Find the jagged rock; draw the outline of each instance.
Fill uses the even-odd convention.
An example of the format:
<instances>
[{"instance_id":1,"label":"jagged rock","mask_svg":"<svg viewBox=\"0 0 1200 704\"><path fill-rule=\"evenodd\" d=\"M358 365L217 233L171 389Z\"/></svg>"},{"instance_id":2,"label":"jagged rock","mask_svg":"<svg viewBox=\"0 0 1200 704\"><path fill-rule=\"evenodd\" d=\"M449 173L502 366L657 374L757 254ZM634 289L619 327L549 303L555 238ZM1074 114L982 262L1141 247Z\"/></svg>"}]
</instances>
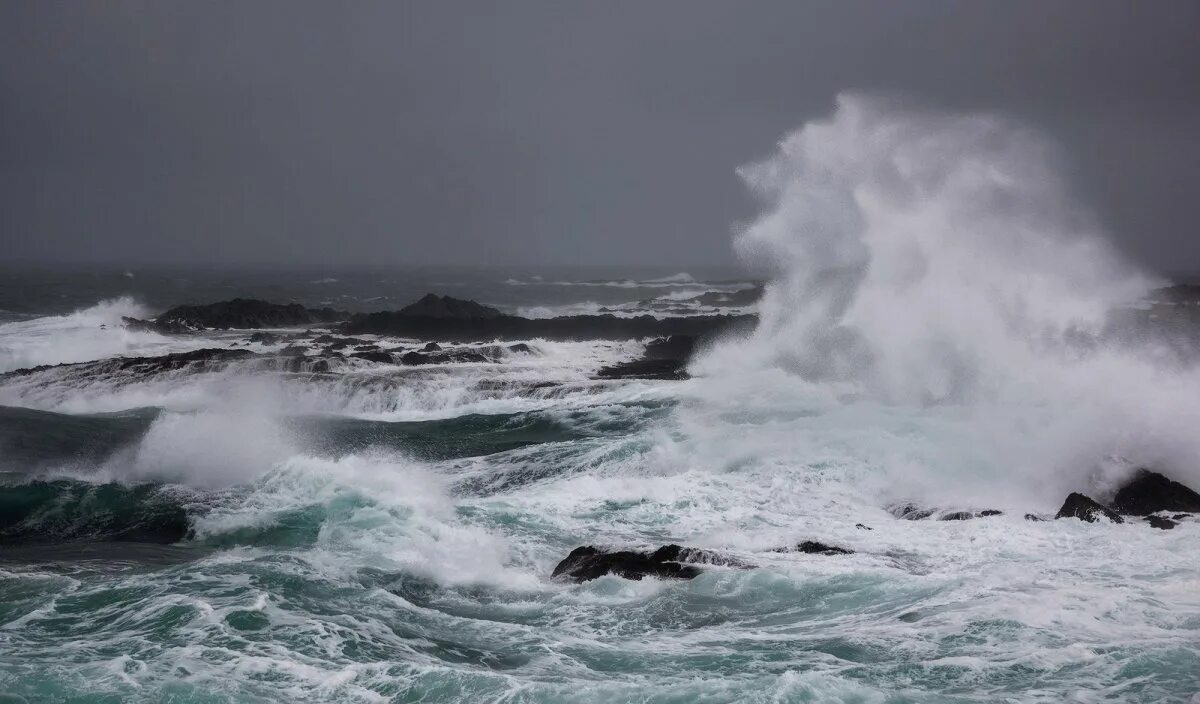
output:
<instances>
[{"instance_id":1,"label":"jagged rock","mask_svg":"<svg viewBox=\"0 0 1200 704\"><path fill-rule=\"evenodd\" d=\"M642 379L665 380L687 380L689 376L686 371L686 361L667 359L640 359L601 368L596 375L599 379Z\"/></svg>"},{"instance_id":2,"label":"jagged rock","mask_svg":"<svg viewBox=\"0 0 1200 704\"><path fill-rule=\"evenodd\" d=\"M1200 512L1200 494L1186 486L1170 479L1161 474L1144 469L1139 469L1130 480L1121 487L1113 498L1112 507L1120 514L1142 516L1161 511Z\"/></svg>"},{"instance_id":3,"label":"jagged rock","mask_svg":"<svg viewBox=\"0 0 1200 704\"><path fill-rule=\"evenodd\" d=\"M281 340L280 336L269 332L258 332L253 334L249 337L248 341L252 343L259 343L265 345L274 345L280 342Z\"/></svg>"},{"instance_id":4,"label":"jagged rock","mask_svg":"<svg viewBox=\"0 0 1200 704\"><path fill-rule=\"evenodd\" d=\"M442 347L435 342L428 342L421 350L426 353L431 352L441 351Z\"/></svg>"},{"instance_id":5,"label":"jagged rock","mask_svg":"<svg viewBox=\"0 0 1200 704\"><path fill-rule=\"evenodd\" d=\"M1172 529L1178 525L1176 521L1163 517L1151 515L1146 518L1148 524L1152 527L1164 530L1168 530Z\"/></svg>"},{"instance_id":6,"label":"jagged rock","mask_svg":"<svg viewBox=\"0 0 1200 704\"><path fill-rule=\"evenodd\" d=\"M1035 522L1042 522L1047 520L1037 515L1030 513L1025 513L1024 516L1024 520Z\"/></svg>"},{"instance_id":7,"label":"jagged rock","mask_svg":"<svg viewBox=\"0 0 1200 704\"><path fill-rule=\"evenodd\" d=\"M1091 498L1073 491L1068 497L1056 515L1055 519L1068 518L1078 518L1087 522L1096 522L1100 515L1115 523L1123 523L1123 519L1114 511L1098 503Z\"/></svg>"},{"instance_id":8,"label":"jagged rock","mask_svg":"<svg viewBox=\"0 0 1200 704\"><path fill-rule=\"evenodd\" d=\"M792 548L786 548L779 551L786 552L800 552L806 554L839 555L848 554L853 554L854 550L829 545L815 541L803 541Z\"/></svg>"},{"instance_id":9,"label":"jagged rock","mask_svg":"<svg viewBox=\"0 0 1200 704\"><path fill-rule=\"evenodd\" d=\"M574 550L556 566L552 573L552 578L566 578L581 583L610 574L632 580L640 580L647 576L663 578L690 579L699 575L702 571L696 566L666 559L670 552L663 553L664 548L649 554L644 552L624 551L606 552L591 546L582 546ZM670 548L679 546L665 546Z\"/></svg>"},{"instance_id":10,"label":"jagged rock","mask_svg":"<svg viewBox=\"0 0 1200 704\"><path fill-rule=\"evenodd\" d=\"M350 355L352 357L378 363L390 364L394 361L390 353L379 351L363 351L361 352L355 352Z\"/></svg>"},{"instance_id":11,"label":"jagged rock","mask_svg":"<svg viewBox=\"0 0 1200 704\"><path fill-rule=\"evenodd\" d=\"M730 330L739 331L752 329L758 320L754 315L733 316L729 315L658 318L648 315L627 318L610 315L588 315L533 319L501 314L498 310L477 303L429 294L417 302L401 310L356 315L339 329L346 334L381 334L441 341L501 340L542 338L556 340L634 339L680 335L696 338Z\"/></svg>"},{"instance_id":12,"label":"jagged rock","mask_svg":"<svg viewBox=\"0 0 1200 704\"><path fill-rule=\"evenodd\" d=\"M402 355L400 359L403 364L408 365L423 365L432 363L430 356L419 352L411 351Z\"/></svg>"},{"instance_id":13,"label":"jagged rock","mask_svg":"<svg viewBox=\"0 0 1200 704\"><path fill-rule=\"evenodd\" d=\"M874 529L861 523L857 523L855 527L858 529L862 530L866 530L870 531Z\"/></svg>"},{"instance_id":14,"label":"jagged rock","mask_svg":"<svg viewBox=\"0 0 1200 704\"><path fill-rule=\"evenodd\" d=\"M164 330L182 327L191 330L204 328L237 329L283 327L335 322L349 318L349 313L328 308L310 309L297 303L285 304L275 304L260 300L235 298L231 300L203 305L186 305L174 307L156 318L154 324L157 329Z\"/></svg>"}]
</instances>

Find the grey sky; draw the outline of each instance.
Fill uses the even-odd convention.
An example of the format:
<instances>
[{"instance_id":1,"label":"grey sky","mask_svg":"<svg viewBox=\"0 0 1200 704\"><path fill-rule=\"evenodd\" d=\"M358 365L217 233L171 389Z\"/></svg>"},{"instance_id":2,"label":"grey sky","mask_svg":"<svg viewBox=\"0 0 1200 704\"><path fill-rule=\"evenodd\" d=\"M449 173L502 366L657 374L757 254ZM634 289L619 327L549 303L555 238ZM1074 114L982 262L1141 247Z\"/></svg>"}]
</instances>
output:
<instances>
[{"instance_id":1,"label":"grey sky","mask_svg":"<svg viewBox=\"0 0 1200 704\"><path fill-rule=\"evenodd\" d=\"M642 263L678 265L730 262L729 227L754 210L733 168L766 154L786 131L831 111L834 94L845 89L899 93L939 106L1007 111L1048 131L1066 147L1079 188L1127 251L1159 269L1200 269L1200 3L1193 0L1141 2L795 2L561 2L54 2L11 0L0 4L0 234L9 257L19 259L124 262L274 262L283 265L463 263Z\"/></svg>"}]
</instances>

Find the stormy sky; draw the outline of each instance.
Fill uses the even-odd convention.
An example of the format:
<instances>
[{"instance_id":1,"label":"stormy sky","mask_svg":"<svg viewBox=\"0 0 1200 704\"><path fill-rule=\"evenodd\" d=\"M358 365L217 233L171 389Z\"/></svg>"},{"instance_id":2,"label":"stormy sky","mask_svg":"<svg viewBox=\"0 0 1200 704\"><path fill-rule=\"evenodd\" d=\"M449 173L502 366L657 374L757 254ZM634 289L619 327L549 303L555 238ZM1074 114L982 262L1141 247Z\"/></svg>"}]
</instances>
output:
<instances>
[{"instance_id":1,"label":"stormy sky","mask_svg":"<svg viewBox=\"0 0 1200 704\"><path fill-rule=\"evenodd\" d=\"M938 107L1006 112L1047 131L1065 146L1075 184L1128 254L1162 270L1200 270L1200 2L1184 1L824 2L770 1L440 2L54 2L9 0L0 4L0 234L8 261L151 263L241 262L288 266L449 264L721 264L730 262L730 227L755 208L733 169L769 153L783 133L831 111L836 93L851 90L901 95Z\"/></svg>"}]
</instances>

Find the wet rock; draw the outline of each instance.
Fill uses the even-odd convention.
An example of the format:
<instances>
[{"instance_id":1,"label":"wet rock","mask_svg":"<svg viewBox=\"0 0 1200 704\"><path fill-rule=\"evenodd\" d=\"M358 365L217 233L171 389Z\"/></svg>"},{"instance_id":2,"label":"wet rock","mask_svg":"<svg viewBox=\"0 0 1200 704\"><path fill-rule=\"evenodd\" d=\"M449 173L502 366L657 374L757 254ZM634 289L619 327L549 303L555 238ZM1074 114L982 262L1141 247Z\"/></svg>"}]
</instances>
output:
<instances>
[{"instance_id":1,"label":"wet rock","mask_svg":"<svg viewBox=\"0 0 1200 704\"><path fill-rule=\"evenodd\" d=\"M991 509L978 511L964 510L948 510L923 507L913 503L904 503L891 506L887 509L895 516L904 520L917 520L934 519L942 521L960 521L1002 515L1002 511Z\"/></svg>"},{"instance_id":2,"label":"wet rock","mask_svg":"<svg viewBox=\"0 0 1200 704\"><path fill-rule=\"evenodd\" d=\"M1161 474L1144 469L1139 469L1130 480L1119 489L1112 501L1112 508L1120 514L1142 516L1161 511L1200 512L1200 494L1181 483L1172 480Z\"/></svg>"},{"instance_id":3,"label":"wet rock","mask_svg":"<svg viewBox=\"0 0 1200 704\"><path fill-rule=\"evenodd\" d=\"M380 351L365 351L361 352L354 352L349 356L377 363L389 364L393 363L393 358L389 353Z\"/></svg>"},{"instance_id":4,"label":"wet rock","mask_svg":"<svg viewBox=\"0 0 1200 704\"><path fill-rule=\"evenodd\" d=\"M1056 515L1055 519L1068 518L1076 518L1088 522L1097 522L1101 516L1106 518L1115 523L1123 523L1123 519L1114 511L1098 503L1091 498L1073 491L1068 497Z\"/></svg>"},{"instance_id":5,"label":"wet rock","mask_svg":"<svg viewBox=\"0 0 1200 704\"><path fill-rule=\"evenodd\" d=\"M417 302L401 310L356 315L339 329L345 334L371 333L440 341L521 340L540 338L558 340L634 339L683 335L695 338L727 331L749 331L758 321L754 315L722 315L658 318L652 316L620 317L612 315L588 315L533 319L501 314L498 310L473 302L429 294Z\"/></svg>"},{"instance_id":6,"label":"wet rock","mask_svg":"<svg viewBox=\"0 0 1200 704\"><path fill-rule=\"evenodd\" d=\"M428 342L421 350L426 353L431 352L441 351L442 347L435 342Z\"/></svg>"},{"instance_id":7,"label":"wet rock","mask_svg":"<svg viewBox=\"0 0 1200 704\"><path fill-rule=\"evenodd\" d=\"M1148 524L1152 527L1164 530L1168 530L1172 529L1178 525L1176 521L1163 517L1151 515L1146 518Z\"/></svg>"},{"instance_id":8,"label":"wet rock","mask_svg":"<svg viewBox=\"0 0 1200 704\"><path fill-rule=\"evenodd\" d=\"M355 351L363 352L366 351L375 351L380 349L378 345L374 344L364 344L355 346Z\"/></svg>"},{"instance_id":9,"label":"wet rock","mask_svg":"<svg viewBox=\"0 0 1200 704\"><path fill-rule=\"evenodd\" d=\"M281 349L278 353L279 355L288 356L297 356L306 354L308 348L301 345L292 345Z\"/></svg>"},{"instance_id":10,"label":"wet rock","mask_svg":"<svg viewBox=\"0 0 1200 704\"><path fill-rule=\"evenodd\" d=\"M1030 513L1026 513L1024 516L1024 520L1035 522L1042 522L1046 520L1046 519L1035 514Z\"/></svg>"},{"instance_id":11,"label":"wet rock","mask_svg":"<svg viewBox=\"0 0 1200 704\"><path fill-rule=\"evenodd\" d=\"M645 345L644 359L665 359L686 361L690 359L695 347L696 341L694 337L686 335L672 335L667 337L654 339Z\"/></svg>"},{"instance_id":12,"label":"wet rock","mask_svg":"<svg viewBox=\"0 0 1200 704\"><path fill-rule=\"evenodd\" d=\"M870 531L874 529L861 523L857 523L855 527L858 529L862 530L866 530Z\"/></svg>"},{"instance_id":13,"label":"wet rock","mask_svg":"<svg viewBox=\"0 0 1200 704\"><path fill-rule=\"evenodd\" d=\"M507 346L508 352L527 354L532 354L533 352L532 348L527 343L518 343Z\"/></svg>"},{"instance_id":14,"label":"wet rock","mask_svg":"<svg viewBox=\"0 0 1200 704\"><path fill-rule=\"evenodd\" d=\"M428 355L413 351L403 354L400 359L402 363L406 365L423 365L432 363L431 359Z\"/></svg>"},{"instance_id":15,"label":"wet rock","mask_svg":"<svg viewBox=\"0 0 1200 704\"><path fill-rule=\"evenodd\" d=\"M896 517L905 520L923 520L932 516L936 513L936 509L927 509L911 503L899 504L889 508L889 512Z\"/></svg>"},{"instance_id":16,"label":"wet rock","mask_svg":"<svg viewBox=\"0 0 1200 704\"><path fill-rule=\"evenodd\" d=\"M252 343L257 343L265 345L273 345L278 344L281 340L280 336L269 332L258 332L251 335L247 340Z\"/></svg>"},{"instance_id":17,"label":"wet rock","mask_svg":"<svg viewBox=\"0 0 1200 704\"><path fill-rule=\"evenodd\" d=\"M602 368L597 372L596 377L602 379L638 379L661 380L685 380L689 378L686 368L686 361L670 359L639 359Z\"/></svg>"},{"instance_id":18,"label":"wet rock","mask_svg":"<svg viewBox=\"0 0 1200 704\"><path fill-rule=\"evenodd\" d=\"M826 544L816 541L803 541L795 546L795 548L786 551L794 551L806 554L837 555L853 554L853 550Z\"/></svg>"},{"instance_id":19,"label":"wet rock","mask_svg":"<svg viewBox=\"0 0 1200 704\"><path fill-rule=\"evenodd\" d=\"M155 327L183 326L190 329L214 328L219 329L238 329L284 327L334 322L349 319L349 313L328 308L310 309L297 303L285 304L276 304L254 299L236 299L203 305L187 305L174 307L155 319Z\"/></svg>"},{"instance_id":20,"label":"wet rock","mask_svg":"<svg viewBox=\"0 0 1200 704\"><path fill-rule=\"evenodd\" d=\"M691 579L701 574L701 569L693 565L667 559L671 552L662 553L663 548L651 553L628 551L604 551L591 546L582 546L574 550L556 566L552 573L552 578L569 579L581 583L609 574L636 581L648 576L652 577L676 579ZM669 548L678 546L665 546Z\"/></svg>"}]
</instances>

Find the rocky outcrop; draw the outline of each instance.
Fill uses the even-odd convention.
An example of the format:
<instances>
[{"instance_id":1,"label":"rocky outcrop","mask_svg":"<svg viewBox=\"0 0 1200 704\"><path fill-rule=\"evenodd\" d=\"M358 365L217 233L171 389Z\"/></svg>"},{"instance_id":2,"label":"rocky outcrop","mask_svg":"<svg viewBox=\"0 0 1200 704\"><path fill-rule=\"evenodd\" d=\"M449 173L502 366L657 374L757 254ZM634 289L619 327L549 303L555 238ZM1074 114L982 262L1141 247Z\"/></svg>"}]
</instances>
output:
<instances>
[{"instance_id":1,"label":"rocky outcrop","mask_svg":"<svg viewBox=\"0 0 1200 704\"><path fill-rule=\"evenodd\" d=\"M329 308L309 309L297 303L277 304L259 300L239 298L203 305L185 305L172 308L156 318L153 322L154 329L160 332L176 332L209 328L230 329L275 328L338 322L350 318L350 313Z\"/></svg>"},{"instance_id":2,"label":"rocky outcrop","mask_svg":"<svg viewBox=\"0 0 1200 704\"><path fill-rule=\"evenodd\" d=\"M499 310L470 300L458 299L447 296L440 296L430 293L397 312L404 316L440 319L477 320L493 319L503 316Z\"/></svg>"},{"instance_id":3,"label":"rocky outcrop","mask_svg":"<svg viewBox=\"0 0 1200 704\"><path fill-rule=\"evenodd\" d=\"M1088 522L1097 522L1102 516L1115 523L1123 523L1123 519L1114 511L1102 505L1085 495L1073 491L1068 497L1056 515L1055 519L1068 518L1076 518Z\"/></svg>"},{"instance_id":4,"label":"rocky outcrop","mask_svg":"<svg viewBox=\"0 0 1200 704\"><path fill-rule=\"evenodd\" d=\"M750 330L758 319L751 315L736 316L722 315L659 319L648 315L628 318L605 315L589 315L534 319L502 314L499 310L473 302L429 294L416 303L400 310L356 315L341 327L343 334L381 334L416 338L433 341L514 340L540 338L556 340L632 339L681 335L697 338L727 330Z\"/></svg>"},{"instance_id":5,"label":"rocky outcrop","mask_svg":"<svg viewBox=\"0 0 1200 704\"><path fill-rule=\"evenodd\" d=\"M1146 469L1138 469L1132 478L1118 490L1111 503L1113 510L1124 515L1144 516L1161 511L1194 513L1200 511L1200 494L1186 486L1163 475Z\"/></svg>"},{"instance_id":6,"label":"rocky outcrop","mask_svg":"<svg viewBox=\"0 0 1200 704\"><path fill-rule=\"evenodd\" d=\"M689 378L686 368L696 345L695 337L684 335L672 335L664 338L658 338L647 343L643 356L639 359L621 363L602 368L597 372L597 378L606 379L636 379L681 380Z\"/></svg>"},{"instance_id":7,"label":"rocky outcrop","mask_svg":"<svg viewBox=\"0 0 1200 704\"><path fill-rule=\"evenodd\" d=\"M853 550L809 540L800 542L795 547L778 548L773 552L797 552L805 554L836 555L843 555L854 554Z\"/></svg>"},{"instance_id":8,"label":"rocky outcrop","mask_svg":"<svg viewBox=\"0 0 1200 704\"><path fill-rule=\"evenodd\" d=\"M651 553L628 551L604 551L592 546L583 546L575 549L554 568L552 578L568 579L581 583L610 574L632 580L641 580L646 577L653 577L669 579L691 579L702 573L699 567L679 561L683 548L670 544Z\"/></svg>"}]
</instances>

